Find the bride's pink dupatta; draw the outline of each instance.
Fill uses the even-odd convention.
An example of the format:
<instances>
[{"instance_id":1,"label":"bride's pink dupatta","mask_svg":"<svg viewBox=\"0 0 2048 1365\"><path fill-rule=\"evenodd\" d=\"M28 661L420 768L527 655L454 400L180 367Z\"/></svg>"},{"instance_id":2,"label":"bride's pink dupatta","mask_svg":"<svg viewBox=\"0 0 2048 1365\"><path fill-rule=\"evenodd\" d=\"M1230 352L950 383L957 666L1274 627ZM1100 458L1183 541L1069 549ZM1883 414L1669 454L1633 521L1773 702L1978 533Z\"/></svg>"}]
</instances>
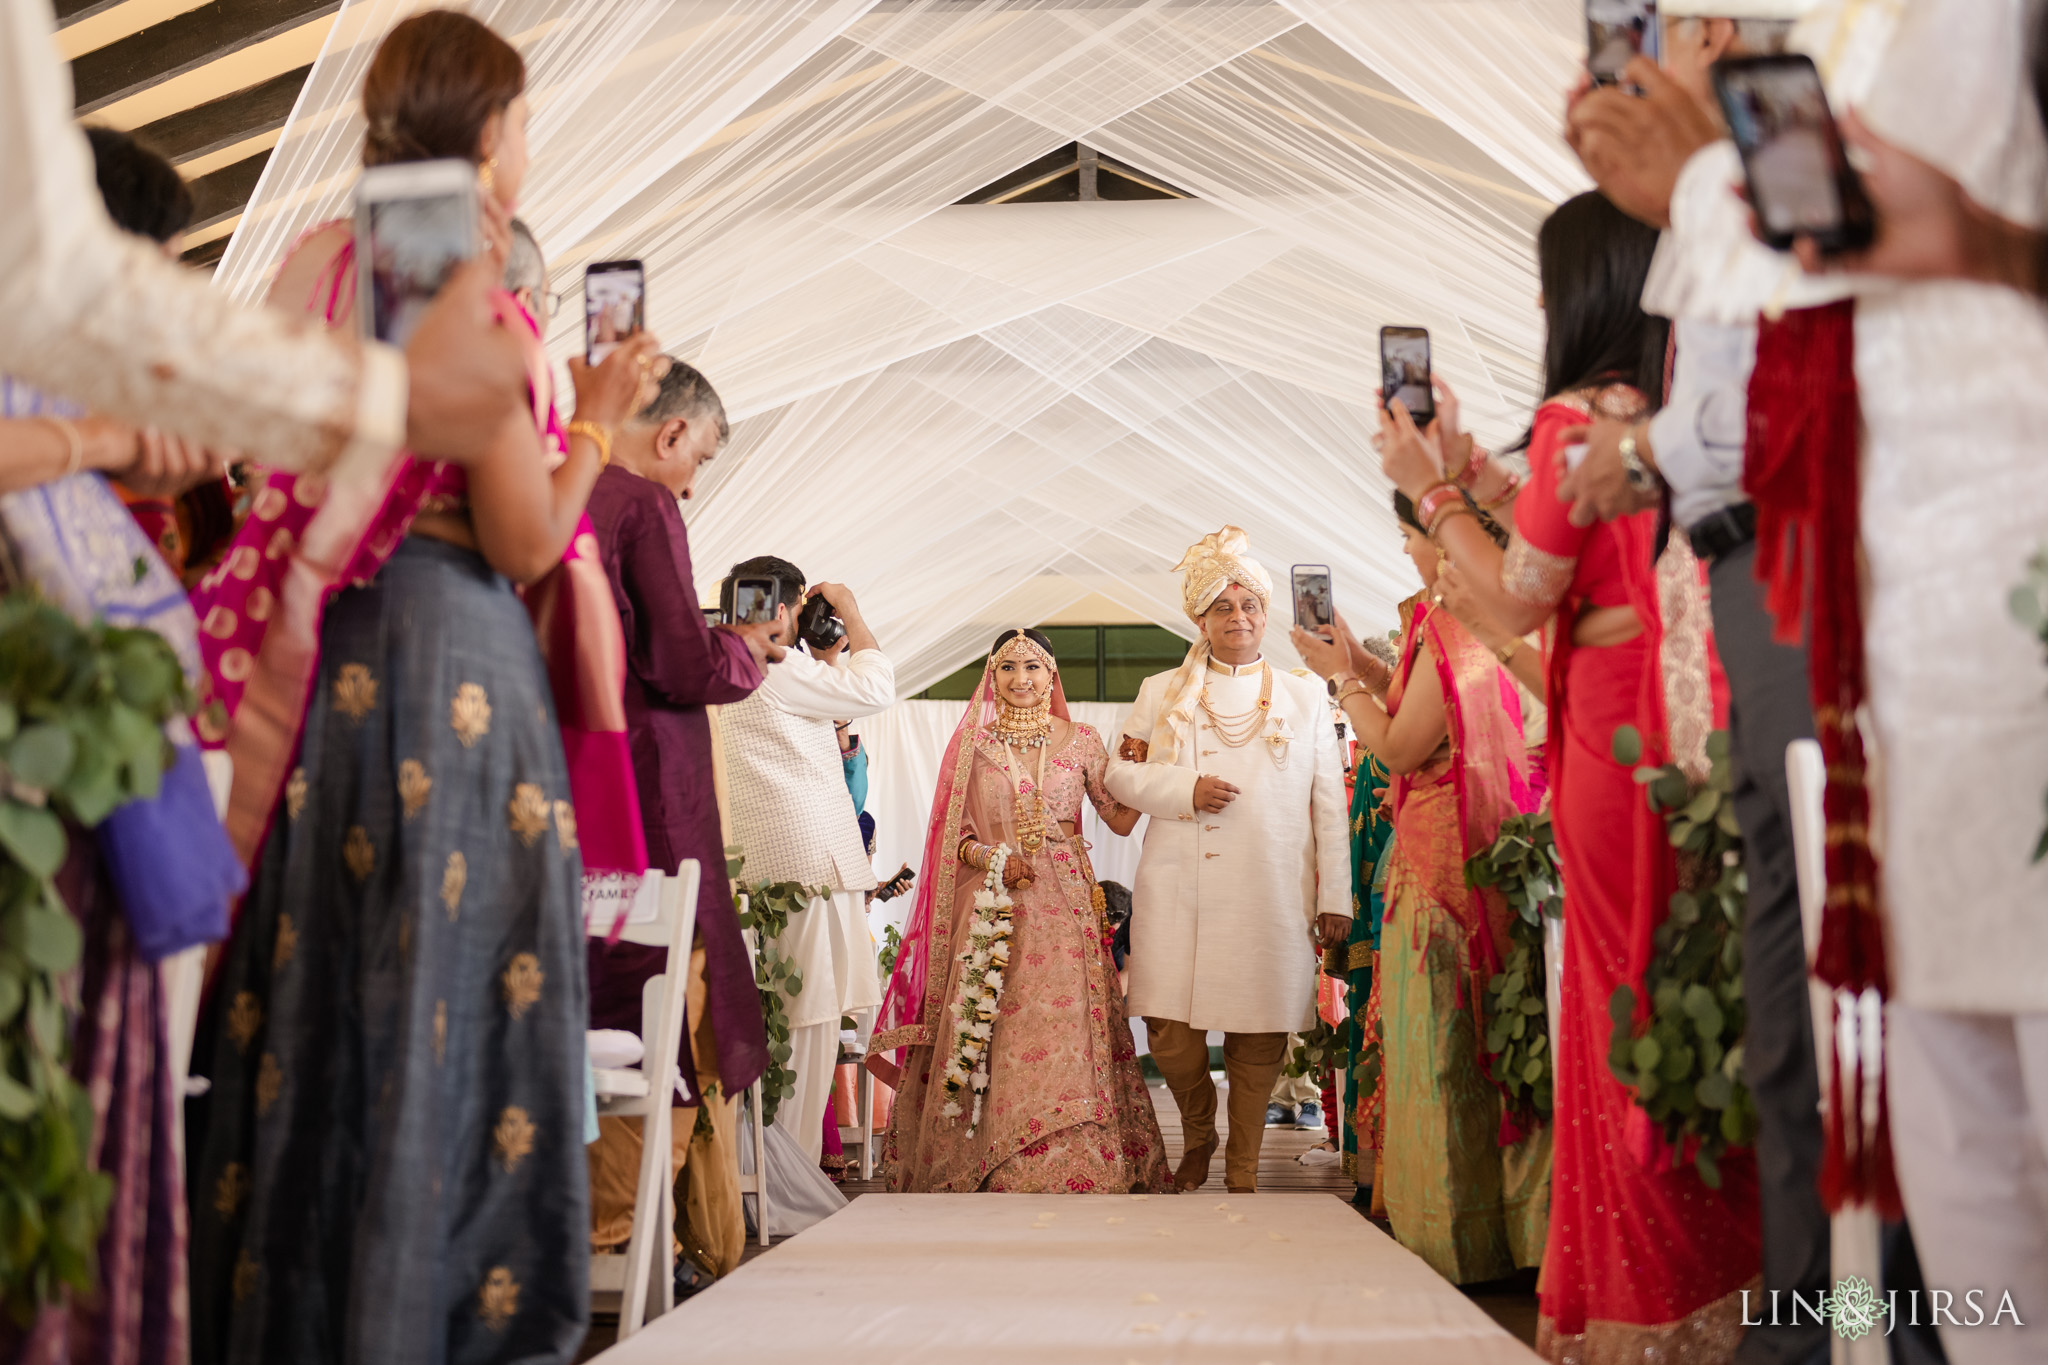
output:
<instances>
[{"instance_id":1,"label":"bride's pink dupatta","mask_svg":"<svg viewBox=\"0 0 2048 1365\"><path fill-rule=\"evenodd\" d=\"M381 468L341 470L335 477L263 471L248 516L219 566L192 593L205 668L198 728L203 744L228 751L235 767L226 824L242 862L253 869L284 788L318 671L320 626L325 607L342 588L367 583L393 554L419 514L440 504L455 506L467 493L462 469L400 452ZM625 664L622 631L597 559L597 543L587 517L582 519L560 566L529 593L570 758L572 798L584 817L580 834L586 870L643 873L648 865L624 721ZM495 301L501 323L524 327L536 426L559 445L552 378L532 320L511 296L500 292ZM305 311L331 326L354 299L356 272L352 237L324 266ZM594 611L588 581L593 573L607 611ZM301 237L302 242L333 224L322 224Z\"/></svg>"},{"instance_id":2,"label":"bride's pink dupatta","mask_svg":"<svg viewBox=\"0 0 2048 1365\"><path fill-rule=\"evenodd\" d=\"M945 989L959 907L980 884L979 873L963 885L958 850L975 749L971 736L994 725L1000 705L994 686L991 660L943 754L913 908L905 926L893 970L878 1013L865 1063L870 1072L892 1087L900 1074L902 1048L934 1044L933 1021L944 1018L948 1002L936 997ZM1056 673L1050 711L1059 720L1070 720L1063 684Z\"/></svg>"}]
</instances>

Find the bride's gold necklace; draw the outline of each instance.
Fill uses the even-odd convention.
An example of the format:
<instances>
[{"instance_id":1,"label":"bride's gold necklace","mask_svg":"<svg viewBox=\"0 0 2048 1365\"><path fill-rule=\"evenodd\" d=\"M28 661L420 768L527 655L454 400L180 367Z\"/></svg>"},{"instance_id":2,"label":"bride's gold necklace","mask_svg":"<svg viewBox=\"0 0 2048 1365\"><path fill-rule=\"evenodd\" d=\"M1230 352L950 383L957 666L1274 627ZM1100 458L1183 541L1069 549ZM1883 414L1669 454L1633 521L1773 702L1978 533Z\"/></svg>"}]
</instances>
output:
<instances>
[{"instance_id":1,"label":"bride's gold necklace","mask_svg":"<svg viewBox=\"0 0 2048 1365\"><path fill-rule=\"evenodd\" d=\"M1015 754L1006 741L1004 770L1013 790L1016 832L1019 848L1028 858L1043 849L1046 837L1043 779L1048 744L1041 743L1038 747L1036 769L1031 790L1027 792L1015 771Z\"/></svg>"},{"instance_id":2,"label":"bride's gold necklace","mask_svg":"<svg viewBox=\"0 0 2048 1365\"><path fill-rule=\"evenodd\" d=\"M996 737L1008 748L1042 748L1049 744L1052 731L1051 697L1049 692L1044 699L1029 707L1018 707L1002 699L993 728Z\"/></svg>"},{"instance_id":3,"label":"bride's gold necklace","mask_svg":"<svg viewBox=\"0 0 2048 1365\"><path fill-rule=\"evenodd\" d=\"M1262 665L1260 694L1254 707L1250 711L1226 717L1219 715L1213 708L1206 681L1197 703L1209 720L1212 730L1227 747L1243 748L1263 730L1270 711L1273 684L1271 667L1269 663Z\"/></svg>"}]
</instances>

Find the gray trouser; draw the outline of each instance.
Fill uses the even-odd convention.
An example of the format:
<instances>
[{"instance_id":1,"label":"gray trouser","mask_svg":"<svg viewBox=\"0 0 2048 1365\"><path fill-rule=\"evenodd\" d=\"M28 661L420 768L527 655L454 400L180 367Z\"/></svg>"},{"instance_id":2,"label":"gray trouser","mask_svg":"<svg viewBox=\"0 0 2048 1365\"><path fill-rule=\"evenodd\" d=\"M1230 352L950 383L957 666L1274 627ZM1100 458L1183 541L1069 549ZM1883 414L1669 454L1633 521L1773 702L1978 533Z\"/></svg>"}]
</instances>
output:
<instances>
[{"instance_id":1,"label":"gray trouser","mask_svg":"<svg viewBox=\"0 0 2048 1365\"><path fill-rule=\"evenodd\" d=\"M1760 1116L1755 1148L1762 1219L1762 1288L1811 1294L1832 1287L1830 1222L1818 1193L1823 1134L1785 765L1786 746L1813 733L1805 648L1777 644L1754 570L1754 544L1717 560L1710 571L1715 642L1731 689L1730 730L1736 812L1744 840L1748 891L1744 932L1744 988L1749 1014L1743 1068ZM1831 1334L1809 1320L1795 1326L1750 1328L1738 1349L1738 1365L1827 1365ZM1922 1283L1909 1231L1903 1223L1884 1228L1885 1287L1905 1294ZM1893 1362L1940 1361L1933 1331L1902 1326L1887 1341Z\"/></svg>"}]
</instances>

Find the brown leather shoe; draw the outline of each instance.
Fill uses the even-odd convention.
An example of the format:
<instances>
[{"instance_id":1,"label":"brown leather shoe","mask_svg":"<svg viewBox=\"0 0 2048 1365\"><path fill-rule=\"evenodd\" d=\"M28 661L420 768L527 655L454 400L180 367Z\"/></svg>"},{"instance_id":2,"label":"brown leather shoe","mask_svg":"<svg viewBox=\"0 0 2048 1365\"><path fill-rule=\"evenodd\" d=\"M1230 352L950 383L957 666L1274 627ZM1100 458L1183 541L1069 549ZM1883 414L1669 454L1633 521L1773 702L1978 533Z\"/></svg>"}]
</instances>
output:
<instances>
[{"instance_id":1,"label":"brown leather shoe","mask_svg":"<svg viewBox=\"0 0 2048 1365\"><path fill-rule=\"evenodd\" d=\"M1177 1192L1188 1192L1200 1188L1208 1179L1210 1163L1218 1147L1218 1140L1212 1137L1205 1145L1187 1150L1176 1170L1174 1178L1174 1187Z\"/></svg>"}]
</instances>

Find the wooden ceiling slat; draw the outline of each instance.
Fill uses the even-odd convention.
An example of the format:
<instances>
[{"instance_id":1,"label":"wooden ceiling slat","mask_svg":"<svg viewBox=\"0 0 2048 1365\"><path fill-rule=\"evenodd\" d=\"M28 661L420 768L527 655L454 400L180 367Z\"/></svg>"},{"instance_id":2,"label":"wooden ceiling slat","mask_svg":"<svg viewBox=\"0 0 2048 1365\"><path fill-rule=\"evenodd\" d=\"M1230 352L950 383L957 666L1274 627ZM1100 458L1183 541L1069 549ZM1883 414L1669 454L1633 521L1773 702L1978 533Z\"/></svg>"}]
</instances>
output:
<instances>
[{"instance_id":1,"label":"wooden ceiling slat","mask_svg":"<svg viewBox=\"0 0 2048 1365\"><path fill-rule=\"evenodd\" d=\"M340 9L339 0L215 0L205 6L81 56L71 64L77 111L82 116L179 74Z\"/></svg>"},{"instance_id":2,"label":"wooden ceiling slat","mask_svg":"<svg viewBox=\"0 0 2048 1365\"><path fill-rule=\"evenodd\" d=\"M312 68L303 66L251 87L135 128L135 135L175 162L191 160L283 126Z\"/></svg>"},{"instance_id":3,"label":"wooden ceiling slat","mask_svg":"<svg viewBox=\"0 0 2048 1365\"><path fill-rule=\"evenodd\" d=\"M59 28L114 8L124 0L55 0L54 9Z\"/></svg>"},{"instance_id":4,"label":"wooden ceiling slat","mask_svg":"<svg viewBox=\"0 0 2048 1365\"><path fill-rule=\"evenodd\" d=\"M190 228L194 230L205 227L244 210L271 155L270 149L188 182L194 201L194 215Z\"/></svg>"}]
</instances>

